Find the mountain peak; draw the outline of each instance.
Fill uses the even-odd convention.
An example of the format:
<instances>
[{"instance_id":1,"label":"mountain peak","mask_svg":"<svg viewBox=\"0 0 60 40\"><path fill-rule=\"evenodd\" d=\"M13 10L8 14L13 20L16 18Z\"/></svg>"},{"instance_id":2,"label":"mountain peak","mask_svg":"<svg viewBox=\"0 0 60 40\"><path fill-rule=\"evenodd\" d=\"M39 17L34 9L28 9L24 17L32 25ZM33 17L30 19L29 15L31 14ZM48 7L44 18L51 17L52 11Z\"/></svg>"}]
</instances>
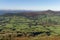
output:
<instances>
[{"instance_id":1,"label":"mountain peak","mask_svg":"<svg viewBox=\"0 0 60 40\"><path fill-rule=\"evenodd\" d=\"M48 10L46 11L51 12L53 10Z\"/></svg>"}]
</instances>

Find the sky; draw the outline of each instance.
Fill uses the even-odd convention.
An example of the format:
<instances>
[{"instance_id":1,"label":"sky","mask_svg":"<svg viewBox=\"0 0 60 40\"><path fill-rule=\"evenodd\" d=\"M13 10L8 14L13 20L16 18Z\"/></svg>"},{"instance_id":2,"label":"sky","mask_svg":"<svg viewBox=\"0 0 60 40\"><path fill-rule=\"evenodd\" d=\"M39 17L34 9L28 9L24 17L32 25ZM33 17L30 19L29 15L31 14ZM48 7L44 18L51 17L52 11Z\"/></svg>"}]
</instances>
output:
<instances>
[{"instance_id":1,"label":"sky","mask_svg":"<svg viewBox=\"0 0 60 40\"><path fill-rule=\"evenodd\" d=\"M60 10L60 0L0 0L0 10Z\"/></svg>"}]
</instances>

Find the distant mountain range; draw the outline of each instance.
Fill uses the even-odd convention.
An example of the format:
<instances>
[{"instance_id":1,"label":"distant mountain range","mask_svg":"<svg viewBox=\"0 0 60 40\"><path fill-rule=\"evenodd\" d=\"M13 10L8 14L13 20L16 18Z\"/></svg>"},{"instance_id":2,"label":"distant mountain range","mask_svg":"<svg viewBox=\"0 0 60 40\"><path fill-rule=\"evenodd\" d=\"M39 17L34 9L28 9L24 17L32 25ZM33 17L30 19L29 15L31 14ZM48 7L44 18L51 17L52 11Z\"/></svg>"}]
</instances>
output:
<instances>
[{"instance_id":1,"label":"distant mountain range","mask_svg":"<svg viewBox=\"0 0 60 40\"><path fill-rule=\"evenodd\" d=\"M29 10L0 10L0 15L7 13L15 13L26 12L32 12Z\"/></svg>"},{"instance_id":2,"label":"distant mountain range","mask_svg":"<svg viewBox=\"0 0 60 40\"><path fill-rule=\"evenodd\" d=\"M29 15L33 15L44 14L49 14L60 15L60 11L54 11L50 10L42 11L37 11L25 10L0 10L0 15L8 13L8 14L13 13L21 13Z\"/></svg>"}]
</instances>

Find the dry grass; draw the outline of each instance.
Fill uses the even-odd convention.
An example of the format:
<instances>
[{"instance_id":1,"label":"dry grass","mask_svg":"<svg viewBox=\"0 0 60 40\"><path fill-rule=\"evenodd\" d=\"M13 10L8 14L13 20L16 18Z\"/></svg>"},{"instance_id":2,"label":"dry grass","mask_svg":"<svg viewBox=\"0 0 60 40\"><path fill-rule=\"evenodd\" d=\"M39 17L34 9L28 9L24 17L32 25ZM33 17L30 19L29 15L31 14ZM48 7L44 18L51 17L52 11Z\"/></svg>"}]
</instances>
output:
<instances>
[{"instance_id":1,"label":"dry grass","mask_svg":"<svg viewBox=\"0 0 60 40\"><path fill-rule=\"evenodd\" d=\"M60 40L60 36L47 36L41 37L37 36L35 37L16 37L15 40Z\"/></svg>"}]
</instances>

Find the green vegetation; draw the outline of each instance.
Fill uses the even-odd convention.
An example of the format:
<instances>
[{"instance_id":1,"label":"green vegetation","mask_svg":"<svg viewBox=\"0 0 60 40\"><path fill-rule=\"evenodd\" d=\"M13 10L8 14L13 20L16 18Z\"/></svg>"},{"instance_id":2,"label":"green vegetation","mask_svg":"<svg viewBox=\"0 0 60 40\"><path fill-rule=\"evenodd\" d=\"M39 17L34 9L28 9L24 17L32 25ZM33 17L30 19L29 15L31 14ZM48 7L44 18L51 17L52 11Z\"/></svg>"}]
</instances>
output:
<instances>
[{"instance_id":1,"label":"green vegetation","mask_svg":"<svg viewBox=\"0 0 60 40\"><path fill-rule=\"evenodd\" d=\"M29 15L28 16L27 15L22 15L23 13L20 14L18 13L12 15L12 14L9 14L9 15L7 14L6 15L5 14L0 16L0 34L2 33L23 33L20 36L24 34L26 36L29 34L29 36L35 36L36 38L40 36L41 37L41 36L52 36L52 35L57 35L57 36L60 36L60 16L59 15L50 15L50 14L39 14L39 15L34 15L34 16L31 16L30 14ZM38 36L35 36L35 35L38 35ZM30 16L29 15L30 15ZM38 35L39 34L39 35ZM1 35L0 35L1 36Z\"/></svg>"},{"instance_id":2,"label":"green vegetation","mask_svg":"<svg viewBox=\"0 0 60 40\"><path fill-rule=\"evenodd\" d=\"M0 28L1 32L6 29L8 29L14 31L27 32L45 32L49 31L50 32L51 30L51 34L52 33L56 34L55 33L59 35L60 35L60 31L59 33L60 29L60 16L54 15L50 15L42 14L44 15L39 15L31 17L31 16L26 17L28 16L20 16L16 15L10 16L0 16ZM1 31L1 29L2 29L2 30Z\"/></svg>"}]
</instances>

